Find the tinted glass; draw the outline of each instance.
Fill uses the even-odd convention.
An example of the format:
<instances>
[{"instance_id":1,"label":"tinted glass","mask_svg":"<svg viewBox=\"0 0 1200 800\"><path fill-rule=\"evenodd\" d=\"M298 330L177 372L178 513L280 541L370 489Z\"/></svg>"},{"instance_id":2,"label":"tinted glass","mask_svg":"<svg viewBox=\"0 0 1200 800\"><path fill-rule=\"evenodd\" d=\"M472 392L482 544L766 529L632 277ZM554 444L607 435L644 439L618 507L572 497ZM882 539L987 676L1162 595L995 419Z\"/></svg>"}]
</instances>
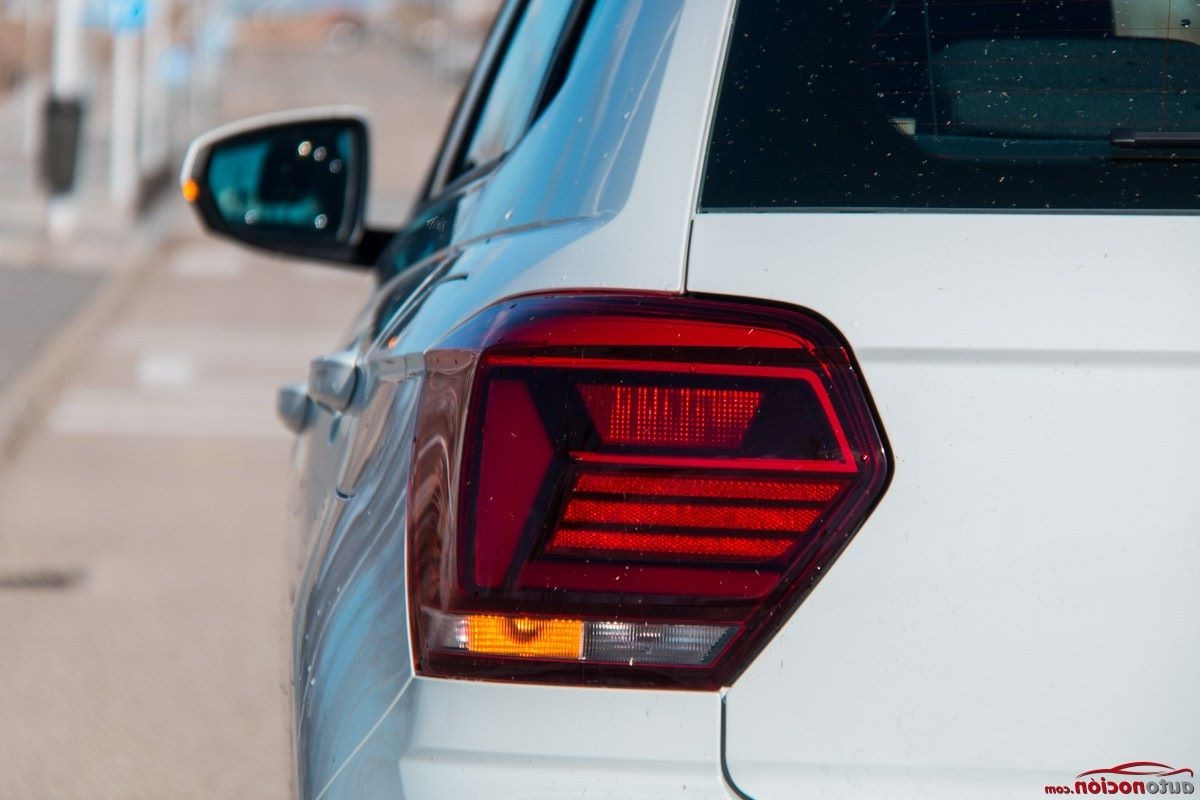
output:
<instances>
[{"instance_id":1,"label":"tinted glass","mask_svg":"<svg viewBox=\"0 0 1200 800\"><path fill-rule=\"evenodd\" d=\"M738 10L715 119L702 199L704 208L893 208L1194 210L1200 205L1200 32L1200 6L1173 0L827 0L820 3L742 0ZM1195 147L1186 141L1148 147L1147 132L1197 132Z\"/></svg>"},{"instance_id":2,"label":"tinted glass","mask_svg":"<svg viewBox=\"0 0 1200 800\"><path fill-rule=\"evenodd\" d=\"M234 230L256 228L293 230L306 233L309 238L325 238L333 240L346 233L341 230L356 187L351 180L360 157L353 132L342 125L314 123L292 125L256 132L214 147L205 177L206 188L222 218Z\"/></svg>"},{"instance_id":3,"label":"tinted glass","mask_svg":"<svg viewBox=\"0 0 1200 800\"><path fill-rule=\"evenodd\" d=\"M576 4L567 0L530 0L515 25L508 44L479 112L463 153L452 175L457 175L497 159L513 147L529 126L562 35Z\"/></svg>"}]
</instances>

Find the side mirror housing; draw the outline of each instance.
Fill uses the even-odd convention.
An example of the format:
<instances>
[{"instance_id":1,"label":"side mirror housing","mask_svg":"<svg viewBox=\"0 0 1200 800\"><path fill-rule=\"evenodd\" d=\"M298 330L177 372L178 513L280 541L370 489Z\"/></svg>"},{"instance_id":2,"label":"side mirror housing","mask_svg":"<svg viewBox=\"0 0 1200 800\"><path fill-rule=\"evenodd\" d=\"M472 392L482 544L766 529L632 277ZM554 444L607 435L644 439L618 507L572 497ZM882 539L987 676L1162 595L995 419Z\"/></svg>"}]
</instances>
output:
<instances>
[{"instance_id":1,"label":"side mirror housing","mask_svg":"<svg viewBox=\"0 0 1200 800\"><path fill-rule=\"evenodd\" d=\"M204 134L191 143L181 174L183 196L196 211L203 225L214 233L257 248L308 259L366 266L375 254L377 234L367 231L364 220L368 170L368 128L364 112L354 108L338 107L271 114L238 122Z\"/></svg>"}]
</instances>

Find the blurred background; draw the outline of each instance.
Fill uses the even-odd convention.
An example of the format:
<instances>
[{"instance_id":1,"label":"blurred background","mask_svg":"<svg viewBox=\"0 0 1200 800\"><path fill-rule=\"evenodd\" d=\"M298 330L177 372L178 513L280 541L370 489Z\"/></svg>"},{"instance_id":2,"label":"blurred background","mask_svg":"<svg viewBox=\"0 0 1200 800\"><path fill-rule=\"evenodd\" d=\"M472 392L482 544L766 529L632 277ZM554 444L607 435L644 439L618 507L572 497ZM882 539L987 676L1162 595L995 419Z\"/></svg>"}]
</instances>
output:
<instances>
[{"instance_id":1,"label":"blurred background","mask_svg":"<svg viewBox=\"0 0 1200 800\"><path fill-rule=\"evenodd\" d=\"M288 797L289 724L283 679L285 534L290 438L273 417L275 387L306 375L309 359L327 350L366 296L372 278L363 273L271 259L204 236L177 194L179 163L190 137L222 122L279 109L345 103L365 106L372 120L373 147L370 221L384 226L402 222L496 8L498 0L0 0L0 798Z\"/></svg>"}]
</instances>

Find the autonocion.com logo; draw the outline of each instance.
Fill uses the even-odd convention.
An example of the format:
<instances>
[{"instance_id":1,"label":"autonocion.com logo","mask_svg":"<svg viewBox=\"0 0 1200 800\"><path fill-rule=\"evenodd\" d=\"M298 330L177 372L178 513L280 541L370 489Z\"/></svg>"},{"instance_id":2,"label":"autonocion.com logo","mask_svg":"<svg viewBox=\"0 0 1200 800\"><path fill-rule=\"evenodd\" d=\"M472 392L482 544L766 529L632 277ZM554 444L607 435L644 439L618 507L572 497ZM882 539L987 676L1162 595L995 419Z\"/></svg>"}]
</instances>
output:
<instances>
[{"instance_id":1,"label":"autonocion.com logo","mask_svg":"<svg viewBox=\"0 0 1200 800\"><path fill-rule=\"evenodd\" d=\"M1122 764L1109 768L1090 770L1078 774L1073 785L1045 785L1045 794L1104 795L1157 794L1195 794L1194 773L1191 768L1178 768L1156 762L1141 761Z\"/></svg>"}]
</instances>

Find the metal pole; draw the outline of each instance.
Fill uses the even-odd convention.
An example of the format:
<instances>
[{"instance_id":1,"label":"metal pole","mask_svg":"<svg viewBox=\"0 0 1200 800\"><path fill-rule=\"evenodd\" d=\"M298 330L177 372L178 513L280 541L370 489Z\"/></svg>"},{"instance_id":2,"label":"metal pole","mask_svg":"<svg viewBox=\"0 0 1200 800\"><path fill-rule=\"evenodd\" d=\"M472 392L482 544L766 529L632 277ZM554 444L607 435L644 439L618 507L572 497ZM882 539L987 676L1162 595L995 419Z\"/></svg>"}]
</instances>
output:
<instances>
[{"instance_id":1,"label":"metal pole","mask_svg":"<svg viewBox=\"0 0 1200 800\"><path fill-rule=\"evenodd\" d=\"M200 68L200 46L204 25L205 0L194 0L189 6L188 23L192 58L190 67L187 99L188 107L188 116L187 135L192 135L200 129L202 116L201 109Z\"/></svg>"},{"instance_id":2,"label":"metal pole","mask_svg":"<svg viewBox=\"0 0 1200 800\"><path fill-rule=\"evenodd\" d=\"M128 213L134 209L138 198L140 179L138 151L139 139L140 51L141 37L138 31L118 28L113 35L112 108L109 185L110 197L120 211Z\"/></svg>"},{"instance_id":3,"label":"metal pole","mask_svg":"<svg viewBox=\"0 0 1200 800\"><path fill-rule=\"evenodd\" d=\"M54 35L51 86L52 95L59 99L77 99L82 97L85 87L85 74L83 31L84 0L56 0L56 14Z\"/></svg>"},{"instance_id":4,"label":"metal pole","mask_svg":"<svg viewBox=\"0 0 1200 800\"><path fill-rule=\"evenodd\" d=\"M198 30L196 71L198 90L198 127L203 130L212 124L215 111L215 95L219 73L219 62L222 33L221 27L223 23L222 10L218 5L217 0L200 0L198 10L200 26Z\"/></svg>"},{"instance_id":5,"label":"metal pole","mask_svg":"<svg viewBox=\"0 0 1200 800\"><path fill-rule=\"evenodd\" d=\"M83 100L86 72L83 31L84 0L56 0L56 10L51 69L50 92L44 136L42 173L50 192L50 200L46 208L46 227L51 236L65 236L74 229L76 213L71 192L75 182L76 163L83 126Z\"/></svg>"},{"instance_id":6,"label":"metal pole","mask_svg":"<svg viewBox=\"0 0 1200 800\"><path fill-rule=\"evenodd\" d=\"M162 75L161 64L169 44L170 30L170 6L168 0L149 0L146 11L147 15L145 39L143 43L142 76L141 143L140 164L142 175L149 175L165 167L168 159L168 106L167 88Z\"/></svg>"},{"instance_id":7,"label":"metal pole","mask_svg":"<svg viewBox=\"0 0 1200 800\"><path fill-rule=\"evenodd\" d=\"M41 21L41 15L37 13L39 3L35 0L24 0L23 6L24 40L24 65L23 96L22 154L31 161L36 157L41 133L40 115L44 91L44 75L37 74L38 50L35 40L35 29Z\"/></svg>"}]
</instances>

